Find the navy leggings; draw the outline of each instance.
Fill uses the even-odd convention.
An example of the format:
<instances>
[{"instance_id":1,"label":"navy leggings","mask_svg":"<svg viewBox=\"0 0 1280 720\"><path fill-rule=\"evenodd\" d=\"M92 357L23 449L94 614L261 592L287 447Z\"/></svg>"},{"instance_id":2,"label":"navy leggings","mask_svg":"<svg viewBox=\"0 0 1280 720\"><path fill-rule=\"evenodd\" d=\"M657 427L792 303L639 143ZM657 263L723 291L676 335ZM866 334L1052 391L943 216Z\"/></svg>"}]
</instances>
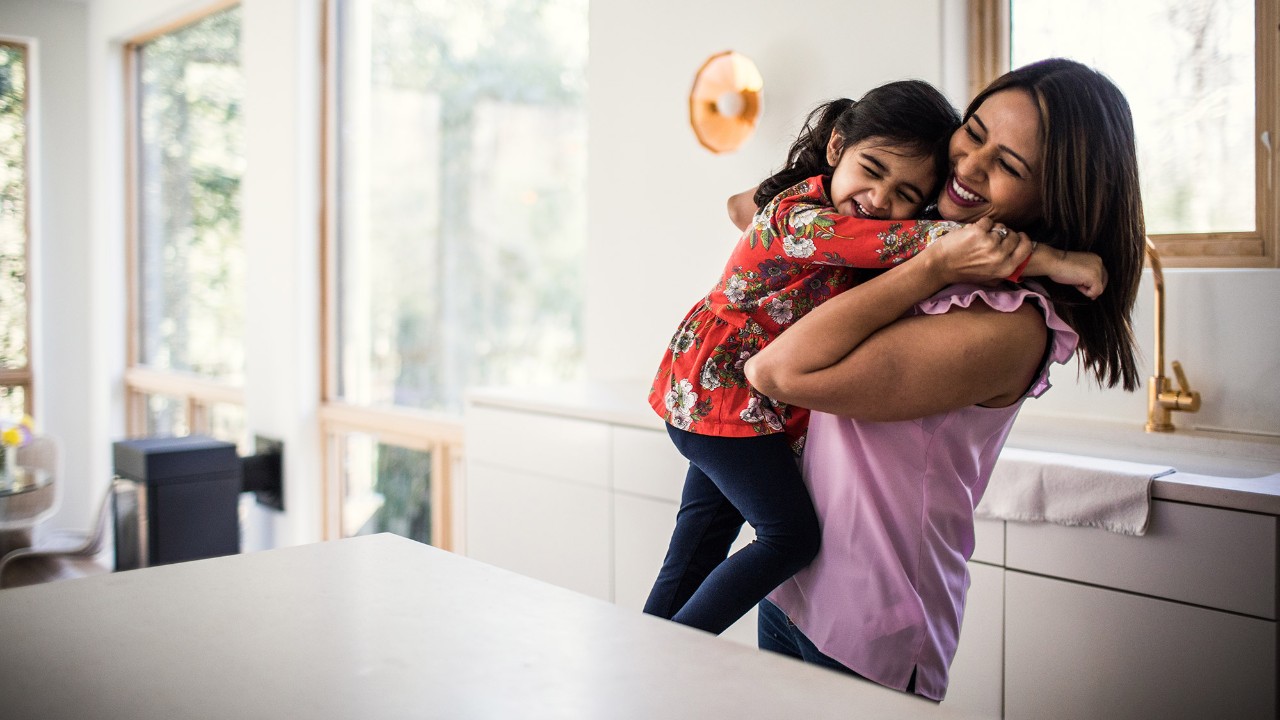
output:
<instances>
[{"instance_id":1,"label":"navy leggings","mask_svg":"<svg viewBox=\"0 0 1280 720\"><path fill-rule=\"evenodd\" d=\"M819 524L794 454L785 435L775 434L741 438L693 434L668 425L668 432L679 451L690 461L675 529L662 567L643 611L719 635L781 583L811 562L818 550L820 538ZM728 552L745 519L754 528L757 539L729 557Z\"/></svg>"}]
</instances>

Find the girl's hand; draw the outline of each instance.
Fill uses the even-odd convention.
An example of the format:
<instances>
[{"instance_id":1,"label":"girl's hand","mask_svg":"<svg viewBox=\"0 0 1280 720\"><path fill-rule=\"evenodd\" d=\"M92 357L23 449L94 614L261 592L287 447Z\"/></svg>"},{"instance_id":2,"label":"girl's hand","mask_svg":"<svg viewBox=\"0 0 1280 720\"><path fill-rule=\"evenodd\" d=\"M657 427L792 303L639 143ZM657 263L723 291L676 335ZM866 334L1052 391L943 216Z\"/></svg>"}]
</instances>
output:
<instances>
[{"instance_id":1,"label":"girl's hand","mask_svg":"<svg viewBox=\"0 0 1280 720\"><path fill-rule=\"evenodd\" d=\"M1089 299L1095 299L1104 291L1108 279L1106 270L1101 259L1098 255L1086 252L1062 251L1050 248L1045 248L1051 256L1057 256L1046 275L1051 280L1057 283L1074 287Z\"/></svg>"},{"instance_id":2,"label":"girl's hand","mask_svg":"<svg viewBox=\"0 0 1280 720\"><path fill-rule=\"evenodd\" d=\"M1031 242L1025 233L1013 232L984 218L947 234L928 248L920 257L929 257L943 284L966 283L985 283L1010 277L1031 251Z\"/></svg>"}]
</instances>

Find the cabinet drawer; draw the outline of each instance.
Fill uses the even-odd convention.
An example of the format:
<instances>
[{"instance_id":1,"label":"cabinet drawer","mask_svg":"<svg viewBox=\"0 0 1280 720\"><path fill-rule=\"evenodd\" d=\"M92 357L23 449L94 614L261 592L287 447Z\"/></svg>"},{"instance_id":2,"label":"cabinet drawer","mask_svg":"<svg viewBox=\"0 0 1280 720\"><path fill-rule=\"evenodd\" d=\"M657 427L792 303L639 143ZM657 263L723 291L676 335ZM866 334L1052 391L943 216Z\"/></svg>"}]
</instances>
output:
<instances>
[{"instance_id":1,"label":"cabinet drawer","mask_svg":"<svg viewBox=\"0 0 1280 720\"><path fill-rule=\"evenodd\" d=\"M540 476L551 477L603 488L609 487L610 457L610 428L605 424L550 415L487 408L473 405L466 409L466 450L468 461Z\"/></svg>"},{"instance_id":2,"label":"cabinet drawer","mask_svg":"<svg viewBox=\"0 0 1280 720\"><path fill-rule=\"evenodd\" d=\"M1273 720L1276 716L1276 622L1010 571L1005 577L1005 717L1009 720L1094 720L1100 718L1159 718L1163 720L1198 720L1206 718Z\"/></svg>"},{"instance_id":3,"label":"cabinet drawer","mask_svg":"<svg viewBox=\"0 0 1280 720\"><path fill-rule=\"evenodd\" d=\"M468 557L604 600L612 600L612 543L610 494L605 490L559 480L519 474L503 469L473 463L468 467L466 521Z\"/></svg>"},{"instance_id":4,"label":"cabinet drawer","mask_svg":"<svg viewBox=\"0 0 1280 720\"><path fill-rule=\"evenodd\" d=\"M975 547L971 560L999 566L1003 566L1005 561L1005 521L985 518L976 518L974 527L975 535Z\"/></svg>"},{"instance_id":5,"label":"cabinet drawer","mask_svg":"<svg viewBox=\"0 0 1280 720\"><path fill-rule=\"evenodd\" d=\"M1050 524L1007 523L1007 567L1272 619L1276 618L1276 517L1193 505L1155 501L1147 534L1141 537L1125 536L1098 529L1067 527Z\"/></svg>"},{"instance_id":6,"label":"cabinet drawer","mask_svg":"<svg viewBox=\"0 0 1280 720\"><path fill-rule=\"evenodd\" d=\"M683 485L689 462L678 452L666 432L625 427L614 427L613 432L613 478L615 490L676 503L680 500Z\"/></svg>"}]
</instances>

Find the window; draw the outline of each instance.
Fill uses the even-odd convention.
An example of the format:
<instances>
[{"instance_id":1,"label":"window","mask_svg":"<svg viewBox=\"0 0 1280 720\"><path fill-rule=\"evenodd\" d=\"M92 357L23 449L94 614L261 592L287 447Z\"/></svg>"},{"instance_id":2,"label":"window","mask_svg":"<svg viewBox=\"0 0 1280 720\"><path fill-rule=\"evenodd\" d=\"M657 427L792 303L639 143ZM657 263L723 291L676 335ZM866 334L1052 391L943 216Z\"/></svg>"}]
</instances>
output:
<instances>
[{"instance_id":1,"label":"window","mask_svg":"<svg viewBox=\"0 0 1280 720\"><path fill-rule=\"evenodd\" d=\"M15 418L33 412L30 336L30 242L28 208L28 53L26 46L0 41L0 417Z\"/></svg>"},{"instance_id":2,"label":"window","mask_svg":"<svg viewBox=\"0 0 1280 720\"><path fill-rule=\"evenodd\" d=\"M388 495L390 466L432 469L427 482L408 483L419 506L448 495L449 471L459 455L462 396L475 385L549 383L577 378L582 371L582 278L586 229L586 0L480 0L468 3L427 0L342 0L332 3L330 106L329 228L326 243L326 381L323 413L331 450L329 535L350 535L365 526L347 518L351 507L371 508ZM437 525L436 544L448 542Z\"/></svg>"},{"instance_id":3,"label":"window","mask_svg":"<svg viewBox=\"0 0 1280 720\"><path fill-rule=\"evenodd\" d=\"M1104 71L1125 93L1133 109L1147 227L1167 265L1275 266L1278 235L1275 143L1277 111L1277 14L1274 2L1266 0L1145 0L1124 3L1090 0L1067 4L1036 0L1013 0L1006 2L978 2L971 29L975 91L1002 71L1048 57L1071 57Z\"/></svg>"},{"instance_id":4,"label":"window","mask_svg":"<svg viewBox=\"0 0 1280 720\"><path fill-rule=\"evenodd\" d=\"M244 261L240 230L239 191L243 168L243 126L240 111L244 80L239 61L240 8L222 9L176 28L131 42L127 47L131 108L132 198L129 366L125 374L128 394L128 432L152 434L210 434L231 441L243 441Z\"/></svg>"}]
</instances>

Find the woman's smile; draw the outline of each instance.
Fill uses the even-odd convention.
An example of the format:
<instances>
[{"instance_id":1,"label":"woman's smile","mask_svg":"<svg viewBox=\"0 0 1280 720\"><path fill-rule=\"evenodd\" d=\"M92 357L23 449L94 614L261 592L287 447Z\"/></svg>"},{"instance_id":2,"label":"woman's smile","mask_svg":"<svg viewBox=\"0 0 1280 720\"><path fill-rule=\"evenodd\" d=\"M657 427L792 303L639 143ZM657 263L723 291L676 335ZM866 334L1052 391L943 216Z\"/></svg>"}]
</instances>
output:
<instances>
[{"instance_id":1,"label":"woman's smile","mask_svg":"<svg viewBox=\"0 0 1280 720\"><path fill-rule=\"evenodd\" d=\"M976 207L987 202L987 199L975 192L960 181L956 176L952 175L946 186L946 192L956 204L965 207Z\"/></svg>"}]
</instances>

